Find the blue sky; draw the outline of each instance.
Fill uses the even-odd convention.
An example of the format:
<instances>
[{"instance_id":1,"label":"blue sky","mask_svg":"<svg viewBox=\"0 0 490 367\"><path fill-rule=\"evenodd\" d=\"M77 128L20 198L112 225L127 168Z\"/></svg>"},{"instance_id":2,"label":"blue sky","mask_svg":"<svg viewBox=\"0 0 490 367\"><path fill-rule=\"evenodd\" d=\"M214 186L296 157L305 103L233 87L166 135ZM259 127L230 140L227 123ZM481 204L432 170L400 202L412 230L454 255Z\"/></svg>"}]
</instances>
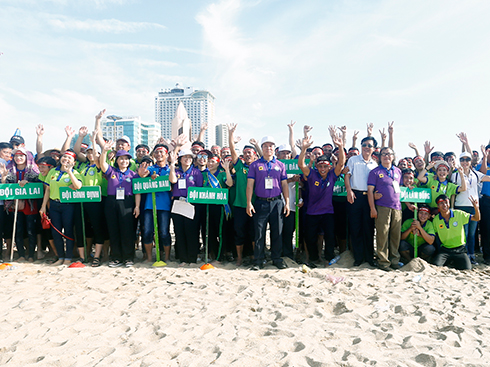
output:
<instances>
[{"instance_id":1,"label":"blue sky","mask_svg":"<svg viewBox=\"0 0 490 367\"><path fill-rule=\"evenodd\" d=\"M7 140L19 126L30 149L34 150L35 125L42 123L46 126L45 148L60 146L64 136L64 126L93 126L93 118L100 109L107 108L109 114L140 115L146 121L154 121L154 98L158 90L180 84L210 90L216 97L217 123L237 122L239 136L260 138L266 134L274 135L278 143L287 141L287 122L297 120L295 132L299 138L304 124L314 126L313 134L317 144L328 142L328 125L347 125L350 137L355 128L364 136L366 123L374 122L376 135L390 121L395 121L395 150L399 156L413 154L407 143L412 140L422 151L423 142L428 138L439 151L460 150L456 132L467 131L473 149L488 143L490 108L490 1L397 1L255 0L194 1L78 0L0 0L0 118L2 122L2 140Z\"/></svg>"}]
</instances>

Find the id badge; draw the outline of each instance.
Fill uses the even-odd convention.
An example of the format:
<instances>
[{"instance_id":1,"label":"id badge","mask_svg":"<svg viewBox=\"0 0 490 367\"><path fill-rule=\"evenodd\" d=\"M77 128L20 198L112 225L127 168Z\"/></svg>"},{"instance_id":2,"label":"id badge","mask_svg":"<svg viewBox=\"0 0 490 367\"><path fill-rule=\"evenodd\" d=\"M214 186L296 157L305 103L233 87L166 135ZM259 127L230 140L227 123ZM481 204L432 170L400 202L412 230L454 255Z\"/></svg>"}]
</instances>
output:
<instances>
[{"instance_id":1,"label":"id badge","mask_svg":"<svg viewBox=\"0 0 490 367\"><path fill-rule=\"evenodd\" d=\"M125 189L121 187L122 188L117 188L116 191L116 200L124 200L125 194Z\"/></svg>"},{"instance_id":2,"label":"id badge","mask_svg":"<svg viewBox=\"0 0 490 367\"><path fill-rule=\"evenodd\" d=\"M186 188L186 180L184 179L179 179L178 182L178 189L181 190L185 190Z\"/></svg>"},{"instance_id":3,"label":"id badge","mask_svg":"<svg viewBox=\"0 0 490 367\"><path fill-rule=\"evenodd\" d=\"M393 185L394 191L395 193L399 193L401 192L400 187L398 181L393 181Z\"/></svg>"},{"instance_id":4,"label":"id badge","mask_svg":"<svg viewBox=\"0 0 490 367\"><path fill-rule=\"evenodd\" d=\"M265 181L265 189L273 189L273 179L271 178L266 178Z\"/></svg>"}]
</instances>

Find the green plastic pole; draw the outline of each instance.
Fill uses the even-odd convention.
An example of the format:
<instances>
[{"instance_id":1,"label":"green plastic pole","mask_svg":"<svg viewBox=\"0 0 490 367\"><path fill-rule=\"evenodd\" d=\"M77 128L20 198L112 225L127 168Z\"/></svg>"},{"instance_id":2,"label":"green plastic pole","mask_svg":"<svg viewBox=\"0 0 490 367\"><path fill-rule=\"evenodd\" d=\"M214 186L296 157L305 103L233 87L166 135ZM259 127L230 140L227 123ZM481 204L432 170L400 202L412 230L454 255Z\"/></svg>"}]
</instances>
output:
<instances>
[{"instance_id":1,"label":"green plastic pole","mask_svg":"<svg viewBox=\"0 0 490 367\"><path fill-rule=\"evenodd\" d=\"M417 258L418 256L418 249L417 236L418 235L414 234L414 258ZM415 202L414 206L415 204L414 216L414 220L418 220L417 211L417 205Z\"/></svg>"},{"instance_id":2,"label":"green plastic pole","mask_svg":"<svg viewBox=\"0 0 490 367\"><path fill-rule=\"evenodd\" d=\"M209 204L206 204L206 229L205 248L205 256L206 262L205 260L206 265L209 261L208 256L208 240L209 222Z\"/></svg>"},{"instance_id":3,"label":"green plastic pole","mask_svg":"<svg viewBox=\"0 0 490 367\"><path fill-rule=\"evenodd\" d=\"M81 211L82 230L83 243L84 247L84 262L87 262L88 260L88 255L86 238L85 227L84 214L84 210L83 203L80 203Z\"/></svg>"},{"instance_id":4,"label":"green plastic pole","mask_svg":"<svg viewBox=\"0 0 490 367\"><path fill-rule=\"evenodd\" d=\"M158 227L157 216L156 199L155 192L152 192L152 202L153 210L154 232L155 239L156 255L156 262L151 266L155 267L159 267L166 266L167 264L161 260L160 256L159 241Z\"/></svg>"},{"instance_id":5,"label":"green plastic pole","mask_svg":"<svg viewBox=\"0 0 490 367\"><path fill-rule=\"evenodd\" d=\"M296 182L295 184L296 196L296 202L295 221L295 248L298 249L299 247L299 205L298 207L299 199L299 182Z\"/></svg>"}]
</instances>

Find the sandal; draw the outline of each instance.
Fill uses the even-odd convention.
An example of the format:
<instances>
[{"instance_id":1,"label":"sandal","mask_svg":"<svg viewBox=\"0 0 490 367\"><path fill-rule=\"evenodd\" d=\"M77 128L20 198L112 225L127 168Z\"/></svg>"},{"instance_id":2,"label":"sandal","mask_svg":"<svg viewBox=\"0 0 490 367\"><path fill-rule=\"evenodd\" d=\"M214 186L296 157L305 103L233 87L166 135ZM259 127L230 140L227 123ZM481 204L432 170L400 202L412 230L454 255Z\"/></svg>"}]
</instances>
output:
<instances>
[{"instance_id":1,"label":"sandal","mask_svg":"<svg viewBox=\"0 0 490 367\"><path fill-rule=\"evenodd\" d=\"M92 267L97 267L101 266L101 263L100 258L95 257L92 262L92 266L91 264Z\"/></svg>"}]
</instances>

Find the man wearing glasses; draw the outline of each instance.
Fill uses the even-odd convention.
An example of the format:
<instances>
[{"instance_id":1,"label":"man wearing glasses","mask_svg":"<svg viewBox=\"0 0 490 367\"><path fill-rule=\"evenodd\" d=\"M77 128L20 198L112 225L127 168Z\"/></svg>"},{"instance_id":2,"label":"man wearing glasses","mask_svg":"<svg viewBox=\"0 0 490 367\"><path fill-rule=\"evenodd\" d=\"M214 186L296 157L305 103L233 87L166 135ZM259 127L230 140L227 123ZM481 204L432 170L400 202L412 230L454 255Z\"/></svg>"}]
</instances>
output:
<instances>
[{"instance_id":1,"label":"man wearing glasses","mask_svg":"<svg viewBox=\"0 0 490 367\"><path fill-rule=\"evenodd\" d=\"M348 209L348 216L351 239L351 243L354 260L354 266L359 266L366 261L372 266L376 266L374 259L374 247L373 243L374 237L374 221L370 215L370 208L367 195L368 185L367 186L369 172L377 167L377 163L373 160L372 155L377 145L376 139L371 136L367 136L361 142L361 154L350 158L347 163L349 171L345 176L345 184L347 193Z\"/></svg>"},{"instance_id":2,"label":"man wearing glasses","mask_svg":"<svg viewBox=\"0 0 490 367\"><path fill-rule=\"evenodd\" d=\"M370 172L368 178L368 199L370 207L371 217L375 219L376 229L376 251L378 259L378 268L385 271L396 270L400 268L399 261L400 259L399 248L401 233L402 212L400 198L401 170L393 165L394 157L393 149L385 147L380 150L380 165ZM381 197L375 201L374 194L375 190Z\"/></svg>"}]
</instances>

